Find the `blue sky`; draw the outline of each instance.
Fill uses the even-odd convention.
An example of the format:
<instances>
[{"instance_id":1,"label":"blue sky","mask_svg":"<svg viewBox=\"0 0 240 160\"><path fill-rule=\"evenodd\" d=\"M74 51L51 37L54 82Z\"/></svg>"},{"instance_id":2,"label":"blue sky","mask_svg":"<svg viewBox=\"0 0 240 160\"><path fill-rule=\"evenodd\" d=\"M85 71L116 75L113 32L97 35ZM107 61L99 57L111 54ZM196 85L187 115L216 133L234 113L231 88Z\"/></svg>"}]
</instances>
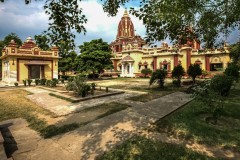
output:
<instances>
[{"instance_id":1,"label":"blue sky","mask_svg":"<svg viewBox=\"0 0 240 160\"><path fill-rule=\"evenodd\" d=\"M32 0L32 3L28 5L24 5L24 0L6 0L5 3L0 3L0 39L2 39L7 35L12 32L17 34L23 41L29 36L33 37L41 33L48 28L48 16L44 13L43 6L45 0L39 1ZM119 13L114 17L108 17L106 13L104 13L102 7L102 3L98 0L85 0L79 3L82 8L83 8L83 12L86 16L88 20L87 24L85 26L87 30L86 35L80 34L76 34L77 37L75 41L77 46L82 44L83 42L90 41L94 39L101 38L105 41L110 43L112 41L116 38L117 28L119 22L123 14L125 7L123 6L119 9ZM145 36L145 32L146 30L141 21L137 18L131 15L130 16L134 25L137 34L143 37ZM228 37L228 43L233 43L237 41L239 36L239 31L236 31ZM132 7L137 7L139 4L139 0L134 0L126 5L127 8ZM165 40L168 42L170 40Z\"/></svg>"}]
</instances>

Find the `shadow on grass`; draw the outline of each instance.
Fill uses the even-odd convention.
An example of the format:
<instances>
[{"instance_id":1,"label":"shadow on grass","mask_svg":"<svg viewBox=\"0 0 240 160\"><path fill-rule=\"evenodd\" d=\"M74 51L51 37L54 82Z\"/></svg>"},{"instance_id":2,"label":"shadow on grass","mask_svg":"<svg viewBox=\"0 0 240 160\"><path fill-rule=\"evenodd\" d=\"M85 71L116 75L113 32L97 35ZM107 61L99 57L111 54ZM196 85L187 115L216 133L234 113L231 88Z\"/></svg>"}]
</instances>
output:
<instances>
[{"instance_id":1,"label":"shadow on grass","mask_svg":"<svg viewBox=\"0 0 240 160\"><path fill-rule=\"evenodd\" d=\"M162 159L166 160L187 159L192 159L210 160L214 160L215 158L208 157L206 156L193 151L181 145L153 141L143 137L136 136L136 137L126 141L121 145L112 150L97 158L97 160L121 160L126 159L147 160L153 160Z\"/></svg>"},{"instance_id":2,"label":"shadow on grass","mask_svg":"<svg viewBox=\"0 0 240 160\"><path fill-rule=\"evenodd\" d=\"M206 118L209 117L209 114L203 110L202 104L196 101L191 102L182 108L164 118L160 120L156 123L156 130L161 133L166 133L170 136L174 136L174 137L186 140L190 140L198 143L203 144L214 146L221 146L231 148L240 152L240 144L239 146L240 138L240 128L239 130L240 122L240 87L232 90L228 99L224 105L224 110L222 115L219 120L217 126L206 122Z\"/></svg>"}]
</instances>

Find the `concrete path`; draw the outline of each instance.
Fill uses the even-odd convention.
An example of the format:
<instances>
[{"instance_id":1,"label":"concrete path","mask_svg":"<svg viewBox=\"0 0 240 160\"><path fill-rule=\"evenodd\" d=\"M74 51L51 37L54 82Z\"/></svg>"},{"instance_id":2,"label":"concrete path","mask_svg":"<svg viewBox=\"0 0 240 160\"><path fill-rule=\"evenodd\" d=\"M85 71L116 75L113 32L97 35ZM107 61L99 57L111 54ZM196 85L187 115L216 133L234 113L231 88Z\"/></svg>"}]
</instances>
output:
<instances>
[{"instance_id":1,"label":"concrete path","mask_svg":"<svg viewBox=\"0 0 240 160\"><path fill-rule=\"evenodd\" d=\"M80 111L84 109L105 103L116 102L126 103L133 106L136 106L143 103L140 102L128 101L125 100L126 98L138 95L143 93L129 92L127 92L123 94L114 95L85 101L80 102L76 103L73 103L54 97L48 94L54 91L47 90L37 87L28 87L24 89L34 94L28 95L27 98L29 99L40 106L53 112L59 116L69 115L69 114Z\"/></svg>"},{"instance_id":2,"label":"concrete path","mask_svg":"<svg viewBox=\"0 0 240 160\"><path fill-rule=\"evenodd\" d=\"M61 160L78 160L82 159L85 160L94 159L98 156L111 149L115 146L130 138L134 135L143 133L143 129L147 128L152 123L161 118L162 118L177 109L192 100L189 95L179 92L175 93L171 94L137 106L132 107L127 109L108 116L97 120L73 131L67 133L62 135L59 135L51 139L41 139L36 142L32 150L25 152L18 151L18 153L13 155L15 158L19 157L23 158L27 160L46 160L44 159L52 160L56 159ZM16 142L22 144L26 143L23 139ZM19 135L13 133L17 140ZM22 131L24 129L18 128Z\"/></svg>"}]
</instances>

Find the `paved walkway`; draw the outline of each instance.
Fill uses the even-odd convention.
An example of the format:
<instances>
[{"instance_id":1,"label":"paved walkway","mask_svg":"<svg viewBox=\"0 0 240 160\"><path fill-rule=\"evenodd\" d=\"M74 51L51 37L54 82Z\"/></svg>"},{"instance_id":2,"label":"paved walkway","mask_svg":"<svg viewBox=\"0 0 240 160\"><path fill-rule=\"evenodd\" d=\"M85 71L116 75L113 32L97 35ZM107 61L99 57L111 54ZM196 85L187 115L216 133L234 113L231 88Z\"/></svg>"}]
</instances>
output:
<instances>
[{"instance_id":1,"label":"paved walkway","mask_svg":"<svg viewBox=\"0 0 240 160\"><path fill-rule=\"evenodd\" d=\"M144 129L148 127L152 123L161 118L162 118L180 107L187 103L191 100L190 95L185 94L180 92L175 93L171 94L137 106L132 107L127 109L108 116L97 120L73 131L67 133L62 135L59 135L51 139L43 139L36 135L37 143L35 140L34 144L27 144L27 146L33 145L33 149L22 152L20 150L14 154L14 159L21 158L19 159L34 160L46 160L44 159L52 160L56 159L61 160L66 160L64 159L72 160L87 159L85 160L93 159L105 152L111 149L125 140L136 134L142 133ZM23 145L27 143L28 139L27 137L23 136L21 141L18 134L12 133L14 138L16 136L17 143ZM17 120L23 123L27 123L23 120ZM18 129L25 131L25 128L23 127Z\"/></svg>"},{"instance_id":2,"label":"paved walkway","mask_svg":"<svg viewBox=\"0 0 240 160\"><path fill-rule=\"evenodd\" d=\"M138 102L127 100L125 100L126 98L138 95L143 93L129 92L127 92L123 94L119 94L90 100L80 102L76 103L72 103L55 97L49 95L49 93L53 92L53 91L42 89L38 87L26 87L24 89L34 94L26 96L26 97L40 106L53 112L59 116L69 115L69 114L80 111L84 109L105 103L116 102L126 103L133 106L136 106L143 103Z\"/></svg>"}]
</instances>

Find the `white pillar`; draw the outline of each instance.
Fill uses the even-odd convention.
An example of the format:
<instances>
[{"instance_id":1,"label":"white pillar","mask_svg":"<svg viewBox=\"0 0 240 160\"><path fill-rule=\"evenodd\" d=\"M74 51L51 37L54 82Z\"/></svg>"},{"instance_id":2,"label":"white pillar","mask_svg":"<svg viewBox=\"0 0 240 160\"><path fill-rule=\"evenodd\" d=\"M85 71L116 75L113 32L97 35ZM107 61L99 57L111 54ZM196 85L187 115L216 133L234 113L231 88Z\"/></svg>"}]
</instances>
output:
<instances>
[{"instance_id":1,"label":"white pillar","mask_svg":"<svg viewBox=\"0 0 240 160\"><path fill-rule=\"evenodd\" d=\"M124 64L122 62L122 76L124 73Z\"/></svg>"},{"instance_id":2,"label":"white pillar","mask_svg":"<svg viewBox=\"0 0 240 160\"><path fill-rule=\"evenodd\" d=\"M132 65L133 64L129 63L129 73L131 76L132 72Z\"/></svg>"}]
</instances>

